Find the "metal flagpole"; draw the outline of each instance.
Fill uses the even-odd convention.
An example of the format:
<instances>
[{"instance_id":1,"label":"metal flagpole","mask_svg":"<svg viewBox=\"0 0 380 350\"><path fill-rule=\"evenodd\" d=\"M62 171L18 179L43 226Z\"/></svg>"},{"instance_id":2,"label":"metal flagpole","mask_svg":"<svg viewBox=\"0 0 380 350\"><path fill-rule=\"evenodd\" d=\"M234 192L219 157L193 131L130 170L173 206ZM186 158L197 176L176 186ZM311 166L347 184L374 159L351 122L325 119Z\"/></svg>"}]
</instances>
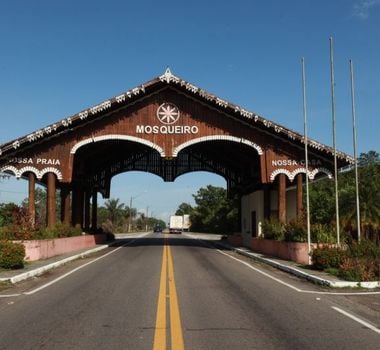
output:
<instances>
[{"instance_id":1,"label":"metal flagpole","mask_svg":"<svg viewBox=\"0 0 380 350\"><path fill-rule=\"evenodd\" d=\"M309 259L309 263L311 263L310 259L311 259L311 244L310 221L310 209L309 194L308 161L308 143L307 120L306 97L306 86L305 71L305 67L304 58L302 58L302 75L303 97L303 104L304 126L304 131L305 153L305 157L306 179L306 198L307 220L307 233L308 245Z\"/></svg>"},{"instance_id":2,"label":"metal flagpole","mask_svg":"<svg viewBox=\"0 0 380 350\"><path fill-rule=\"evenodd\" d=\"M353 133L354 160L355 172L356 197L357 224L358 241L360 244L361 234L361 226L360 211L359 194L358 175L357 152L357 147L356 124L356 119L355 104L354 81L354 77L353 64L352 60L349 60L350 65L351 87L352 110Z\"/></svg>"},{"instance_id":3,"label":"metal flagpole","mask_svg":"<svg viewBox=\"0 0 380 350\"><path fill-rule=\"evenodd\" d=\"M336 213L336 226L337 244L340 245L340 229L339 206L338 182L337 160L336 141L336 127L335 104L335 89L334 70L333 47L333 40L330 36L330 56L331 78L331 85L332 107L332 116L333 138L334 160L334 173L335 191Z\"/></svg>"}]
</instances>

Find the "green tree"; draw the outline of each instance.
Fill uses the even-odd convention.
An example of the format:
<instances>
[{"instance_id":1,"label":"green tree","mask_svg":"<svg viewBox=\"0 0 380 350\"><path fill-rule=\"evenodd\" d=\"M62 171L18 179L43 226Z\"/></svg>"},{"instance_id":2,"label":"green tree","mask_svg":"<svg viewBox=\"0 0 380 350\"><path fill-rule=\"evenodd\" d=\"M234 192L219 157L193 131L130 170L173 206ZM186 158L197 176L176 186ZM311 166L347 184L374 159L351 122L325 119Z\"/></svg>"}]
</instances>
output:
<instances>
[{"instance_id":1,"label":"green tree","mask_svg":"<svg viewBox=\"0 0 380 350\"><path fill-rule=\"evenodd\" d=\"M311 222L316 223L326 224L331 223L335 220L335 198L334 185L333 181L328 179L325 179L310 183L309 199L310 201L310 216ZM306 205L303 206L306 207Z\"/></svg>"},{"instance_id":2,"label":"green tree","mask_svg":"<svg viewBox=\"0 0 380 350\"><path fill-rule=\"evenodd\" d=\"M216 233L221 233L221 234L234 232L238 226L238 211L236 203L236 198L231 199L227 197L227 191L223 188L209 185L205 188L200 188L197 193L198 194L193 195L196 205L193 209L190 215L190 219L192 223L192 230L194 231Z\"/></svg>"},{"instance_id":3,"label":"green tree","mask_svg":"<svg viewBox=\"0 0 380 350\"><path fill-rule=\"evenodd\" d=\"M365 153L361 153L359 157L358 158L358 162L359 166L363 166L373 164L375 163L380 164L380 154L377 152L373 150L368 151L370 152Z\"/></svg>"},{"instance_id":4,"label":"green tree","mask_svg":"<svg viewBox=\"0 0 380 350\"><path fill-rule=\"evenodd\" d=\"M135 208L131 208L127 206L126 206L124 210L124 214L127 219L129 219L130 216L133 220L134 219L136 218L138 213L137 214L137 209Z\"/></svg>"},{"instance_id":5,"label":"green tree","mask_svg":"<svg viewBox=\"0 0 380 350\"><path fill-rule=\"evenodd\" d=\"M99 226L100 226L108 220L109 220L109 212L106 207L102 206L99 206L97 209L97 221Z\"/></svg>"},{"instance_id":6,"label":"green tree","mask_svg":"<svg viewBox=\"0 0 380 350\"><path fill-rule=\"evenodd\" d=\"M36 222L37 226L42 224L42 226L46 224L46 214L47 206L46 208L47 196L47 192L46 188L42 187L36 187L35 192L35 196L36 218ZM59 193L57 190L56 197L56 216L58 222L60 219L61 203ZM25 208L28 208L29 199L25 198L22 202L21 206Z\"/></svg>"},{"instance_id":7,"label":"green tree","mask_svg":"<svg viewBox=\"0 0 380 350\"><path fill-rule=\"evenodd\" d=\"M183 202L183 203L180 204L176 212L175 211L175 215L187 215L185 214L191 215L193 210L193 207L188 203Z\"/></svg>"},{"instance_id":8,"label":"green tree","mask_svg":"<svg viewBox=\"0 0 380 350\"><path fill-rule=\"evenodd\" d=\"M123 210L125 206L125 204L123 203L119 203L119 198L115 199L110 198L112 199L109 199L104 203L105 207L108 212L108 218L114 226L115 225L119 224L122 220L124 211Z\"/></svg>"},{"instance_id":9,"label":"green tree","mask_svg":"<svg viewBox=\"0 0 380 350\"><path fill-rule=\"evenodd\" d=\"M380 163L372 163L365 167L361 168L359 173L360 179L359 195L360 199L360 207L361 223L364 230L364 234L369 238L379 240L380 222Z\"/></svg>"},{"instance_id":10,"label":"green tree","mask_svg":"<svg viewBox=\"0 0 380 350\"><path fill-rule=\"evenodd\" d=\"M13 221L14 217L13 213L18 209L18 206L14 203L4 203L0 204L0 227L3 226L5 226L14 223Z\"/></svg>"},{"instance_id":11,"label":"green tree","mask_svg":"<svg viewBox=\"0 0 380 350\"><path fill-rule=\"evenodd\" d=\"M361 223L363 235L378 242L380 238L380 167L379 154L373 150L367 153L362 153L359 159L359 170L358 168ZM311 219L312 223L329 224L335 223L335 201L334 182L327 179L323 179L310 184L310 197ZM339 184L339 201L340 217L342 225L345 231L356 234L357 230L356 195L355 179L354 168L339 174L338 178Z\"/></svg>"}]
</instances>

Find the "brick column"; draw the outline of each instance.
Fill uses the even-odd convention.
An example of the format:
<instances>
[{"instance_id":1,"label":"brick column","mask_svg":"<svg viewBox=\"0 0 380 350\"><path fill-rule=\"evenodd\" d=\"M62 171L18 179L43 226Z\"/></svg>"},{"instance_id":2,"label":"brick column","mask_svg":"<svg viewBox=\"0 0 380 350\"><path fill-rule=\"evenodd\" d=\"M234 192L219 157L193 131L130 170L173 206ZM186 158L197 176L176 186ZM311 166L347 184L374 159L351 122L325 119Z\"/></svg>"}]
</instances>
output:
<instances>
[{"instance_id":1,"label":"brick column","mask_svg":"<svg viewBox=\"0 0 380 350\"><path fill-rule=\"evenodd\" d=\"M264 193L264 218L266 219L270 219L271 209L270 186L267 184L265 184L263 189Z\"/></svg>"},{"instance_id":2,"label":"brick column","mask_svg":"<svg viewBox=\"0 0 380 350\"><path fill-rule=\"evenodd\" d=\"M84 204L84 191L78 185L73 189L72 202L72 218L73 226L79 228L83 228L83 220L84 214L83 216Z\"/></svg>"},{"instance_id":3,"label":"brick column","mask_svg":"<svg viewBox=\"0 0 380 350\"><path fill-rule=\"evenodd\" d=\"M280 222L282 223L286 223L286 175L284 174L279 174L278 177L278 217Z\"/></svg>"},{"instance_id":4,"label":"brick column","mask_svg":"<svg viewBox=\"0 0 380 350\"><path fill-rule=\"evenodd\" d=\"M85 231L88 231L90 227L90 200L91 196L90 192L86 191L84 195L84 201L85 199L84 206L84 227Z\"/></svg>"},{"instance_id":5,"label":"brick column","mask_svg":"<svg viewBox=\"0 0 380 350\"><path fill-rule=\"evenodd\" d=\"M92 196L92 215L91 219L92 223L91 226L94 231L97 229L97 192L95 189Z\"/></svg>"},{"instance_id":6,"label":"brick column","mask_svg":"<svg viewBox=\"0 0 380 350\"><path fill-rule=\"evenodd\" d=\"M28 176L28 213L30 222L32 226L33 227L34 227L36 219L36 215L35 196L35 190L36 176L34 173L30 172Z\"/></svg>"},{"instance_id":7,"label":"brick column","mask_svg":"<svg viewBox=\"0 0 380 350\"><path fill-rule=\"evenodd\" d=\"M54 173L48 173L47 176L47 224L48 228L52 228L56 223L56 178Z\"/></svg>"},{"instance_id":8,"label":"brick column","mask_svg":"<svg viewBox=\"0 0 380 350\"><path fill-rule=\"evenodd\" d=\"M299 219L302 217L303 211L303 174L299 173L301 174L297 174L296 179L297 183L296 184L296 211L297 219Z\"/></svg>"},{"instance_id":9,"label":"brick column","mask_svg":"<svg viewBox=\"0 0 380 350\"><path fill-rule=\"evenodd\" d=\"M71 207L70 202L71 204L71 199L70 192L68 188L62 188L60 192L61 198L61 222L65 224L66 225L70 225L70 221Z\"/></svg>"}]
</instances>

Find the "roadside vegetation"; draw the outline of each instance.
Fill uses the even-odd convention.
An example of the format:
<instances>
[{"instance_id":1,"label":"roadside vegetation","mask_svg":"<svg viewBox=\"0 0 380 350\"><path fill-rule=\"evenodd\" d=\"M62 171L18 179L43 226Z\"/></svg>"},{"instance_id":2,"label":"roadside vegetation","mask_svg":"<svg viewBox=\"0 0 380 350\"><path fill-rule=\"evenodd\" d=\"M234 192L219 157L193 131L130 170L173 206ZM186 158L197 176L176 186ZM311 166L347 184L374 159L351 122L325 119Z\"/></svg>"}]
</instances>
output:
<instances>
[{"instance_id":1,"label":"roadside vegetation","mask_svg":"<svg viewBox=\"0 0 380 350\"><path fill-rule=\"evenodd\" d=\"M336 233L335 198L333 181L326 179L310 183L311 242L320 244L312 253L312 260L314 269L323 270L349 281L380 281L380 155L374 151L359 155L358 163L361 226L361 240L358 244L358 229L357 224L355 183L354 168L339 174L338 178L339 186L339 200L341 231L341 246L336 246ZM298 242L307 242L306 221L303 219L282 225L277 220L264 221L262 228L264 238Z\"/></svg>"},{"instance_id":2,"label":"roadside vegetation","mask_svg":"<svg viewBox=\"0 0 380 350\"><path fill-rule=\"evenodd\" d=\"M47 228L45 224L46 220L46 191L40 188L36 188L36 216L34 223L28 215L28 200L26 199L19 205L12 203L4 203L0 204L0 268L11 269L23 268L25 253L24 246L18 241L29 240L51 239L78 236L82 234L82 229L63 224L59 221L60 205L60 201L57 200L57 224L52 228ZM90 231L86 233L104 233L111 237L116 233L143 231L151 229L154 225L159 224L165 229L165 222L153 217L148 217L143 213L138 213L135 208L130 208L123 203L118 199L110 199L104 202L104 206L100 206L97 213L99 229L95 232Z\"/></svg>"},{"instance_id":3,"label":"roadside vegetation","mask_svg":"<svg viewBox=\"0 0 380 350\"><path fill-rule=\"evenodd\" d=\"M361 226L361 240L358 244L358 232L356 216L356 199L354 170L352 169L339 175L340 214L343 240L340 246L327 246L314 249L312 253L313 266L317 269L324 270L346 280L353 281L380 281L380 156L375 150L361 155L358 160L359 168L359 185ZM312 222L325 222L335 228L335 196L329 181L323 180L312 185L310 194L311 218Z\"/></svg>"},{"instance_id":4,"label":"roadside vegetation","mask_svg":"<svg viewBox=\"0 0 380 350\"><path fill-rule=\"evenodd\" d=\"M131 208L124 204L118 198L114 199L112 198L105 201L104 206L100 206L98 209L98 223L103 233L115 233L138 232L150 230L158 223L163 229L166 227L166 223L162 220L154 217L147 216L146 213L138 212L135 208Z\"/></svg>"},{"instance_id":5,"label":"roadside vegetation","mask_svg":"<svg viewBox=\"0 0 380 350\"><path fill-rule=\"evenodd\" d=\"M231 234L239 229L239 225L238 200L239 200L237 196L228 197L226 189L209 185L207 187L199 189L197 193L193 195L195 203L194 207L187 203L181 203L178 208L175 214L178 215L182 215L186 214L190 215L191 227L191 231L196 232L201 232L225 234Z\"/></svg>"},{"instance_id":6,"label":"roadside vegetation","mask_svg":"<svg viewBox=\"0 0 380 350\"><path fill-rule=\"evenodd\" d=\"M341 245L337 247L336 230L334 182L328 179L323 179L310 183L311 241L318 244L318 248L314 249L312 259L314 268L327 271L347 280L356 281L363 281L380 280L380 155L373 150L360 155L358 160L359 168L359 184L361 223L361 242L357 243L358 237L357 232L355 178L353 168L340 173L338 177L341 232ZM192 224L191 231L227 234L238 232L239 225L238 204L238 197L228 197L226 189L210 186L200 189L194 196L195 206L185 203L180 204L175 215L189 214ZM276 219L266 220L261 224L263 238L289 242L307 242L306 216L301 219L282 224Z\"/></svg>"}]
</instances>

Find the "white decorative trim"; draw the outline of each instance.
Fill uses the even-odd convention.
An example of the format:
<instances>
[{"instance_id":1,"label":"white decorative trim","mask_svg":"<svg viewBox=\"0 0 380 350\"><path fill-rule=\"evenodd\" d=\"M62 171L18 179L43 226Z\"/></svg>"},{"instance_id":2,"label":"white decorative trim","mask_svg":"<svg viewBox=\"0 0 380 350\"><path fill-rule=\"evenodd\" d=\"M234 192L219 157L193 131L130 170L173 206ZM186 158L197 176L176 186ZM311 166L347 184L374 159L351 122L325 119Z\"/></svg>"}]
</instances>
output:
<instances>
[{"instance_id":1,"label":"white decorative trim","mask_svg":"<svg viewBox=\"0 0 380 350\"><path fill-rule=\"evenodd\" d=\"M29 172L34 173L39 180L40 178L41 180L42 176L40 176L40 171L34 167L29 166L21 168L18 172L19 172L19 176L16 175L17 178L21 177L23 173Z\"/></svg>"},{"instance_id":2,"label":"white decorative trim","mask_svg":"<svg viewBox=\"0 0 380 350\"><path fill-rule=\"evenodd\" d=\"M310 180L311 176L310 178L311 174L310 171L307 171L306 168L297 168L299 169L295 169L292 173L291 171L291 175L290 180L293 181L296 176L301 173L305 174L307 173L309 177Z\"/></svg>"},{"instance_id":3,"label":"white decorative trim","mask_svg":"<svg viewBox=\"0 0 380 350\"><path fill-rule=\"evenodd\" d=\"M88 111L86 110L87 111L80 112L78 115L81 120L83 120L87 118L88 116Z\"/></svg>"},{"instance_id":4,"label":"white decorative trim","mask_svg":"<svg viewBox=\"0 0 380 350\"><path fill-rule=\"evenodd\" d=\"M121 95L115 97L117 103L120 103L125 101L126 99L125 94L121 94Z\"/></svg>"},{"instance_id":5,"label":"white decorative trim","mask_svg":"<svg viewBox=\"0 0 380 350\"><path fill-rule=\"evenodd\" d=\"M21 178L21 177L24 173L29 172L34 173L39 180L47 173L54 173L57 177L58 180L62 180L63 178L61 171L55 168L51 167L45 168L40 171L37 168L29 166L18 169L16 167L12 166L5 166L0 169L0 172L3 172L8 171L13 173L17 179Z\"/></svg>"},{"instance_id":6,"label":"white decorative trim","mask_svg":"<svg viewBox=\"0 0 380 350\"><path fill-rule=\"evenodd\" d=\"M165 157L165 153L163 149L161 147L154 143L147 140L132 136L127 135L109 134L110 135L105 135L86 139L79 142L74 146L72 148L70 152L71 154L75 154L78 149L83 146L90 143L111 140L121 140L130 141L146 145L147 146L154 149L159 152L162 157Z\"/></svg>"},{"instance_id":7,"label":"white decorative trim","mask_svg":"<svg viewBox=\"0 0 380 350\"><path fill-rule=\"evenodd\" d=\"M257 154L262 155L263 153L263 152L262 148L253 142L249 140L241 138L241 143L242 143L254 148L259 153Z\"/></svg>"},{"instance_id":8,"label":"white decorative trim","mask_svg":"<svg viewBox=\"0 0 380 350\"><path fill-rule=\"evenodd\" d=\"M192 91L190 92L196 93L199 89L198 87L190 83L187 83L185 86L187 90Z\"/></svg>"},{"instance_id":9,"label":"white decorative trim","mask_svg":"<svg viewBox=\"0 0 380 350\"><path fill-rule=\"evenodd\" d=\"M317 168L315 169L311 172L309 177L311 178L309 179L314 179L317 174L318 173L320 172L326 174L329 179L331 179L333 178L333 174L328 169L324 168Z\"/></svg>"},{"instance_id":10,"label":"white decorative trim","mask_svg":"<svg viewBox=\"0 0 380 350\"><path fill-rule=\"evenodd\" d=\"M92 107L90 109L90 113L93 115L103 111L111 107L111 103L112 104L110 100L107 100L100 104Z\"/></svg>"},{"instance_id":11,"label":"white decorative trim","mask_svg":"<svg viewBox=\"0 0 380 350\"><path fill-rule=\"evenodd\" d=\"M221 99L217 97L216 100L216 104L222 107L227 108L228 106L228 102L225 100Z\"/></svg>"},{"instance_id":12,"label":"white decorative trim","mask_svg":"<svg viewBox=\"0 0 380 350\"><path fill-rule=\"evenodd\" d=\"M58 180L62 180L62 174L58 169L51 167L47 168L45 168L39 172L39 175L37 175L37 178L40 179L47 173L54 173L57 177Z\"/></svg>"},{"instance_id":13,"label":"white decorative trim","mask_svg":"<svg viewBox=\"0 0 380 350\"><path fill-rule=\"evenodd\" d=\"M180 81L180 79L174 75L172 73L169 68L167 68L164 74L159 77L159 79L163 82L165 82L169 84L172 81L176 83L179 83Z\"/></svg>"},{"instance_id":14,"label":"white decorative trim","mask_svg":"<svg viewBox=\"0 0 380 350\"><path fill-rule=\"evenodd\" d=\"M274 181L277 175L281 174L285 174L288 178L289 180L290 178L291 180L292 176L291 172L285 169L281 169L283 168L279 169L278 169L271 173L270 179L272 183Z\"/></svg>"},{"instance_id":15,"label":"white decorative trim","mask_svg":"<svg viewBox=\"0 0 380 350\"><path fill-rule=\"evenodd\" d=\"M5 171L11 172L17 177L15 178L20 178L21 176L21 174L19 174L19 170L13 166L5 166L1 168L0 167L0 172L7 172Z\"/></svg>"},{"instance_id":16,"label":"white decorative trim","mask_svg":"<svg viewBox=\"0 0 380 350\"><path fill-rule=\"evenodd\" d=\"M176 157L180 151L194 144L210 141L216 141L223 140L230 141L247 145L255 149L259 155L263 154L262 148L260 146L249 140L228 135L213 135L209 136L206 136L194 139L186 142L176 147L173 151L172 157Z\"/></svg>"},{"instance_id":17,"label":"white decorative trim","mask_svg":"<svg viewBox=\"0 0 380 350\"><path fill-rule=\"evenodd\" d=\"M300 173L308 174L309 179L312 180L315 178L316 174L320 172L324 173L328 176L329 180L333 178L332 174L328 169L324 168L317 168L312 171L306 171L306 168L300 168L296 169L292 172L291 172L286 169L281 168L276 170L271 173L270 178L271 183L275 180L276 176L280 174L284 174L287 175L288 179L292 182L296 176Z\"/></svg>"}]
</instances>

